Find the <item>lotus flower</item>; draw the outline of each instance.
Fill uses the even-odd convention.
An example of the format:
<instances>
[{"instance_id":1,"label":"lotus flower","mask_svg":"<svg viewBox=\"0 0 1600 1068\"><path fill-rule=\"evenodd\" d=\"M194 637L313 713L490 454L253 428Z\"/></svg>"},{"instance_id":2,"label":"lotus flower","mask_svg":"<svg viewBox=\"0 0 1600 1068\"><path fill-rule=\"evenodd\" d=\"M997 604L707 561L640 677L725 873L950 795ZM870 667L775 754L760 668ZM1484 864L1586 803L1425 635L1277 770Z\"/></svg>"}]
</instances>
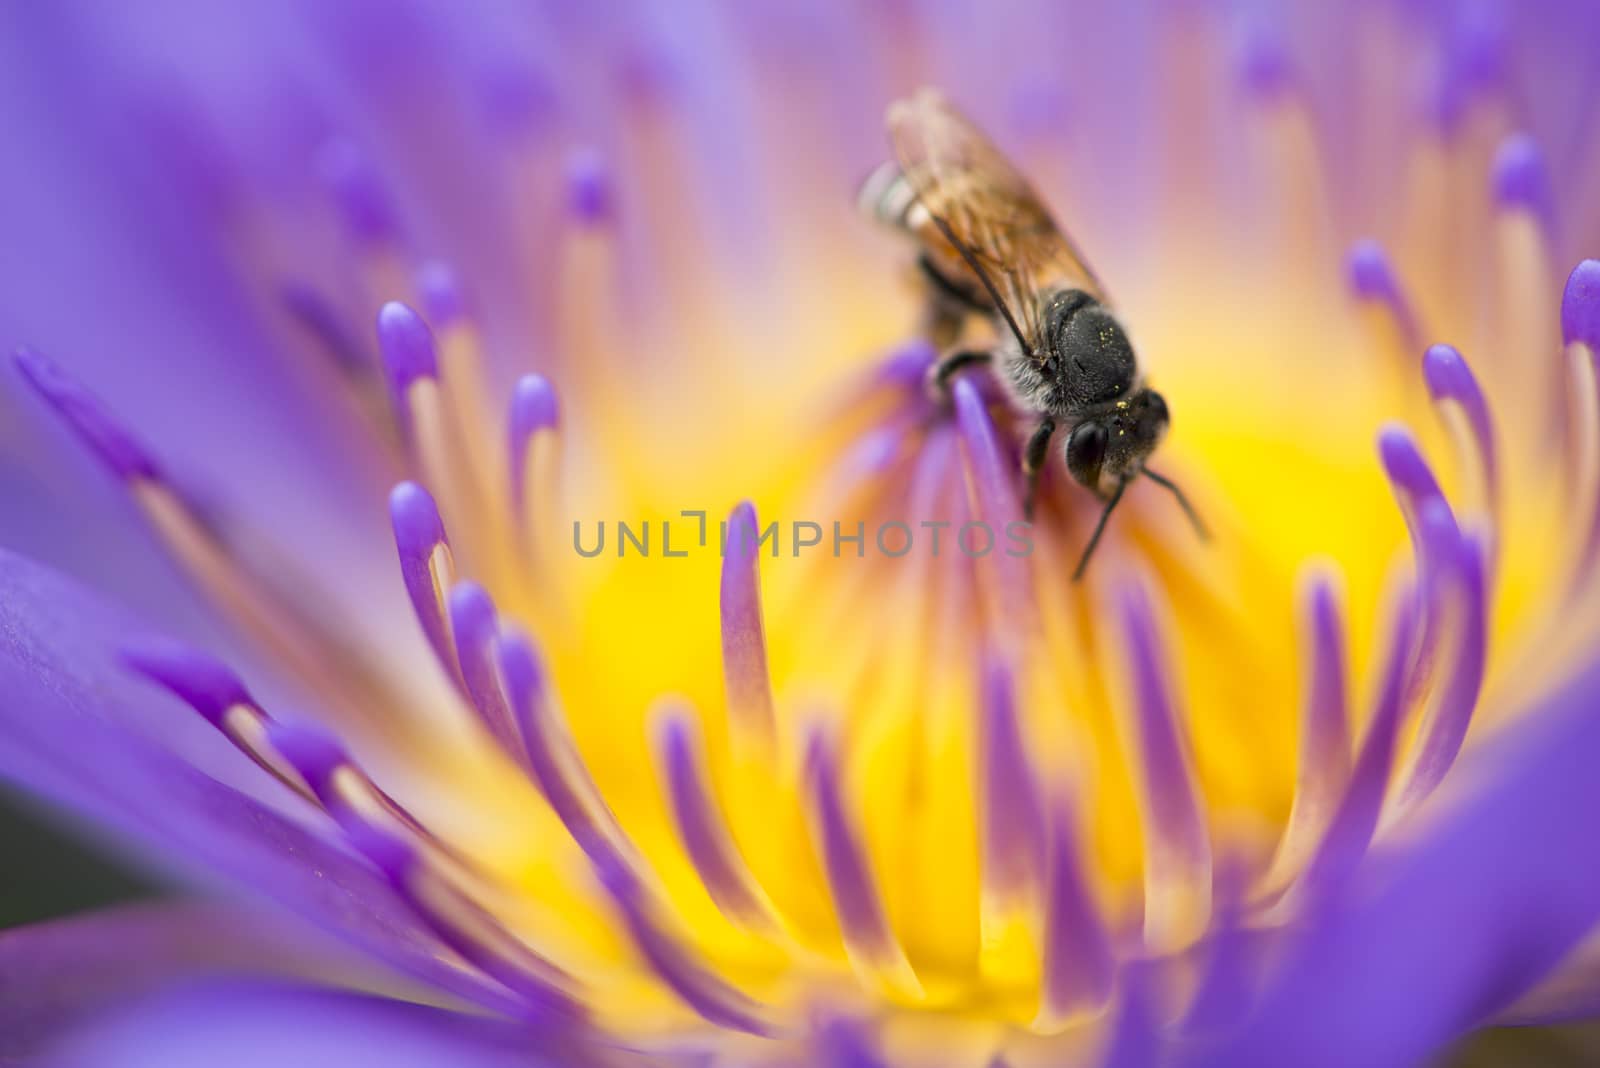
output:
<instances>
[{"instance_id":1,"label":"lotus flower","mask_svg":"<svg viewBox=\"0 0 1600 1068\"><path fill-rule=\"evenodd\" d=\"M1588 5L1379 2L1275 10L1219 4L338 5L295 1L271 6L32 4L5 9L2 327L18 350L5 408L0 616L0 771L191 893L0 933L0 1052L56 1064L841 1065L1409 1065L1482 1026L1581 1017L1597 1005L1600 633L1594 560L1600 551L1600 291L1594 12ZM909 249L850 210L855 186L888 152L879 122L887 102L931 82L961 104L1027 172L1094 262L1174 418L1160 457L1212 528L1202 543L1170 495L1133 485L1082 583L1070 577L1099 509L1052 455L1033 524L1022 523L1018 453L1030 427L979 367L930 392Z\"/></svg>"}]
</instances>

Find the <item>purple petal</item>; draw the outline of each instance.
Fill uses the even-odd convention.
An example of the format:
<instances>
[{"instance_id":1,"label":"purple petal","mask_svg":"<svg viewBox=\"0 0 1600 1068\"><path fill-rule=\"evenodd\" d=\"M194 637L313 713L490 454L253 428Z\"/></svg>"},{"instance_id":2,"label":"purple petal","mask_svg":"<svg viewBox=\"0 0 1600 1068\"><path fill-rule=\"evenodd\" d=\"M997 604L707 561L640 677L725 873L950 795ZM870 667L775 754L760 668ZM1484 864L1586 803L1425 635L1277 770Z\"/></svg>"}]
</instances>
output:
<instances>
[{"instance_id":1,"label":"purple petal","mask_svg":"<svg viewBox=\"0 0 1600 1068\"><path fill-rule=\"evenodd\" d=\"M658 730L661 758L672 812L687 854L718 908L737 922L769 927L770 914L756 885L727 828L713 794L694 724L688 709L672 707L663 714Z\"/></svg>"},{"instance_id":2,"label":"purple petal","mask_svg":"<svg viewBox=\"0 0 1600 1068\"><path fill-rule=\"evenodd\" d=\"M300 803L253 765L213 728L154 689L123 664L118 650L131 639L145 640L145 630L57 575L12 554L0 554L0 774L116 833L123 847L195 877L219 876L304 917L402 970L448 991L498 1007L504 1000L478 980L439 960L437 942L371 869L240 790L245 789L283 804Z\"/></svg>"},{"instance_id":3,"label":"purple petal","mask_svg":"<svg viewBox=\"0 0 1600 1068\"><path fill-rule=\"evenodd\" d=\"M1125 964L1120 974L1117 1001L1111 1013L1107 1043L1096 1062L1099 1068L1146 1068L1164 1063L1161 1054L1161 1036L1157 1021L1153 990L1155 966L1142 960Z\"/></svg>"},{"instance_id":4,"label":"purple petal","mask_svg":"<svg viewBox=\"0 0 1600 1068\"><path fill-rule=\"evenodd\" d=\"M0 1063L39 1052L49 1040L65 1033L90 1015L182 977L229 974L278 975L347 980L372 985L377 979L371 966L279 914L230 905L203 903L158 903L122 907L0 932Z\"/></svg>"},{"instance_id":5,"label":"purple petal","mask_svg":"<svg viewBox=\"0 0 1600 1068\"><path fill-rule=\"evenodd\" d=\"M386 1068L549 1068L599 1063L570 1048L559 1048L549 1039L518 1025L408 1002L301 987L253 982L185 986L105 1017L58 1048L42 1062L52 1068L100 1068L111 1063L125 1068L264 1068L346 1066L371 1063L378 1054Z\"/></svg>"},{"instance_id":6,"label":"purple petal","mask_svg":"<svg viewBox=\"0 0 1600 1068\"><path fill-rule=\"evenodd\" d=\"M1445 786L1433 819L1390 849L1378 848L1363 866L1365 893L1324 912L1282 967L1249 1024L1228 1042L1181 1062L1186 1065L1226 1066L1293 1063L1299 1068L1410 1066L1507 1007L1545 978L1600 919L1600 851L1593 848L1593 813L1600 809L1600 776L1594 775L1593 754L1600 750L1600 718L1592 714L1600 688L1600 665L1594 665L1489 745L1476 750Z\"/></svg>"}]
</instances>

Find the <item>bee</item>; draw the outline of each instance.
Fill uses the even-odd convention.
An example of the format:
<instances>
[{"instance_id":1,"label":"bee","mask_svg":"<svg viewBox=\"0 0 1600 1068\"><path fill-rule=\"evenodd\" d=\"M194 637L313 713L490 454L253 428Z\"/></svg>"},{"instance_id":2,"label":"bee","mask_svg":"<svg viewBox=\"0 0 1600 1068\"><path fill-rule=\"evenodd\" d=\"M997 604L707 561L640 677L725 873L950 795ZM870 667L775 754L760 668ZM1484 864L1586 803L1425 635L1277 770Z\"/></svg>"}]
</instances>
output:
<instances>
[{"instance_id":1,"label":"bee","mask_svg":"<svg viewBox=\"0 0 1600 1068\"><path fill-rule=\"evenodd\" d=\"M878 168L863 185L859 201L870 214L913 237L921 249L916 263L928 290L926 332L946 354L931 371L931 381L943 394L955 373L972 365L997 363L1013 403L1039 420L1022 453L1025 516L1031 521L1040 472L1056 431L1066 431L1065 461L1072 478L1094 494L1104 505L1073 577L1081 578L1115 508L1132 480L1142 476L1171 492L1203 538L1206 529L1180 488L1146 464L1171 424L1163 396L1144 385L1130 340L1111 308L1104 287L1075 243L1055 222L1028 182L976 127L935 90L926 89L889 107L886 123L896 159ZM972 317L989 317L999 338L991 350L955 347Z\"/></svg>"}]
</instances>

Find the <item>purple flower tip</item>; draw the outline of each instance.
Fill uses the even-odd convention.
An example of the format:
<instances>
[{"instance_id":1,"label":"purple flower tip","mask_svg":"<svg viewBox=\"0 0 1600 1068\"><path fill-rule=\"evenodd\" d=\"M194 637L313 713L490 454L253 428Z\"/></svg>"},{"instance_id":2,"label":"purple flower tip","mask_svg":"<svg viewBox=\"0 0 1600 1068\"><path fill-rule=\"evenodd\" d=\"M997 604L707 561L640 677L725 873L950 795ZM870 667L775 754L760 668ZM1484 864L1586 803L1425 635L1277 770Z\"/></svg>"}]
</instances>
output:
<instances>
[{"instance_id":1,"label":"purple flower tip","mask_svg":"<svg viewBox=\"0 0 1600 1068\"><path fill-rule=\"evenodd\" d=\"M1517 134L1507 138L1500 146L1493 162L1493 186L1496 199L1502 206L1526 208L1546 218L1554 205L1550 179L1543 153L1534 139L1528 134Z\"/></svg>"},{"instance_id":2,"label":"purple flower tip","mask_svg":"<svg viewBox=\"0 0 1600 1068\"><path fill-rule=\"evenodd\" d=\"M1434 480L1409 431L1399 424L1390 424L1380 430L1378 442L1380 458L1389 478L1395 483L1413 492L1424 492L1434 485Z\"/></svg>"},{"instance_id":3,"label":"purple flower tip","mask_svg":"<svg viewBox=\"0 0 1600 1068\"><path fill-rule=\"evenodd\" d=\"M523 376L518 380L514 388L511 416L511 430L514 441L520 445L535 433L540 430L559 426L559 400L555 389L547 379L540 375L531 373Z\"/></svg>"},{"instance_id":4,"label":"purple flower tip","mask_svg":"<svg viewBox=\"0 0 1600 1068\"><path fill-rule=\"evenodd\" d=\"M418 378L437 376L437 352L432 332L418 314L402 302L392 301L380 308L377 324L379 345L396 391L402 393Z\"/></svg>"},{"instance_id":5,"label":"purple flower tip","mask_svg":"<svg viewBox=\"0 0 1600 1068\"><path fill-rule=\"evenodd\" d=\"M1451 396L1456 397L1476 392L1474 381L1464 359L1454 347L1447 344L1435 344L1425 352L1423 360L1423 372L1425 381L1434 396Z\"/></svg>"},{"instance_id":6,"label":"purple flower tip","mask_svg":"<svg viewBox=\"0 0 1600 1068\"><path fill-rule=\"evenodd\" d=\"M729 514L727 525L728 530L726 556L728 560L740 561L752 559L759 553L760 529L754 503L747 499L739 502ZM725 575L745 574L725 567Z\"/></svg>"},{"instance_id":7,"label":"purple flower tip","mask_svg":"<svg viewBox=\"0 0 1600 1068\"><path fill-rule=\"evenodd\" d=\"M292 766L320 796L323 785L337 768L349 762L349 758L340 742L324 729L307 724L293 724L276 721L267 726L268 739L273 748Z\"/></svg>"},{"instance_id":8,"label":"purple flower tip","mask_svg":"<svg viewBox=\"0 0 1600 1068\"><path fill-rule=\"evenodd\" d=\"M1369 299L1393 300L1398 294L1398 283L1388 258L1379 244L1373 239L1362 239L1353 244L1346 258L1346 267L1351 286L1359 297Z\"/></svg>"},{"instance_id":9,"label":"purple flower tip","mask_svg":"<svg viewBox=\"0 0 1600 1068\"><path fill-rule=\"evenodd\" d=\"M397 544L403 557L422 556L432 552L434 546L447 540L441 517L434 499L417 483L406 481L396 485L390 493L389 510Z\"/></svg>"},{"instance_id":10,"label":"purple flower tip","mask_svg":"<svg viewBox=\"0 0 1600 1068\"><path fill-rule=\"evenodd\" d=\"M495 659L509 699L514 706L522 705L542 686L542 669L538 655L526 634L514 626L507 626L497 635L494 642Z\"/></svg>"},{"instance_id":11,"label":"purple flower tip","mask_svg":"<svg viewBox=\"0 0 1600 1068\"><path fill-rule=\"evenodd\" d=\"M610 173L599 153L591 149L574 151L566 161L566 178L570 208L580 223L593 224L609 220L613 216L614 194Z\"/></svg>"},{"instance_id":12,"label":"purple flower tip","mask_svg":"<svg viewBox=\"0 0 1600 1068\"><path fill-rule=\"evenodd\" d=\"M487 591L480 584L470 581L462 581L453 587L448 596L448 605L453 629L461 646L465 649L495 629L496 609Z\"/></svg>"},{"instance_id":13,"label":"purple flower tip","mask_svg":"<svg viewBox=\"0 0 1600 1068\"><path fill-rule=\"evenodd\" d=\"M31 349L21 348L13 354L18 368L35 391L71 426L74 431L121 479L159 478L159 470L153 459L111 415L101 402L57 364Z\"/></svg>"},{"instance_id":14,"label":"purple flower tip","mask_svg":"<svg viewBox=\"0 0 1600 1068\"><path fill-rule=\"evenodd\" d=\"M224 663L202 651L175 641L149 640L122 649L119 656L128 667L172 692L215 726L221 726L223 715L231 706L253 703L242 682Z\"/></svg>"},{"instance_id":15,"label":"purple flower tip","mask_svg":"<svg viewBox=\"0 0 1600 1068\"><path fill-rule=\"evenodd\" d=\"M1433 109L1435 118L1448 133L1455 130L1476 95L1492 87L1503 79L1508 48L1508 34L1504 13L1496 3L1464 4L1452 30L1434 92Z\"/></svg>"},{"instance_id":16,"label":"purple flower tip","mask_svg":"<svg viewBox=\"0 0 1600 1068\"><path fill-rule=\"evenodd\" d=\"M1239 54L1239 75L1245 89L1266 98L1275 98L1291 85L1292 70L1286 46L1280 35L1270 27L1256 25L1246 31Z\"/></svg>"},{"instance_id":17,"label":"purple flower tip","mask_svg":"<svg viewBox=\"0 0 1600 1068\"><path fill-rule=\"evenodd\" d=\"M423 307L430 322L441 328L452 325L466 316L466 300L457 272L449 265L440 261L429 261L419 269L416 280Z\"/></svg>"},{"instance_id":18,"label":"purple flower tip","mask_svg":"<svg viewBox=\"0 0 1600 1068\"><path fill-rule=\"evenodd\" d=\"M398 230L394 209L375 169L354 143L344 139L335 139L323 147L317 159L317 169L324 183L333 196L352 236L362 241L379 242L392 238Z\"/></svg>"},{"instance_id":19,"label":"purple flower tip","mask_svg":"<svg viewBox=\"0 0 1600 1068\"><path fill-rule=\"evenodd\" d=\"M1561 313L1564 340L1566 344L1581 342L1600 353L1600 260L1586 259L1578 264L1569 275L1563 294Z\"/></svg>"}]
</instances>

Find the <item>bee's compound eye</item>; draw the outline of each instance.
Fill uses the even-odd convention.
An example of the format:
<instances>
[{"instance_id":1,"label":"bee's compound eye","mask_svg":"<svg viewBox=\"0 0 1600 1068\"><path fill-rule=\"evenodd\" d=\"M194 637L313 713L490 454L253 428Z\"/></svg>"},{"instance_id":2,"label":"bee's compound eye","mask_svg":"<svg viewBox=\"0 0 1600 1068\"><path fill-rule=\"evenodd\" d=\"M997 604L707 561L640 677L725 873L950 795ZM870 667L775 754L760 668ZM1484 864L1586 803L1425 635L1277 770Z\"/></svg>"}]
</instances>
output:
<instances>
[{"instance_id":1,"label":"bee's compound eye","mask_svg":"<svg viewBox=\"0 0 1600 1068\"><path fill-rule=\"evenodd\" d=\"M1109 440L1108 430L1098 422L1087 421L1074 428L1069 437L1066 448L1066 460L1069 471L1077 482L1092 490L1097 488Z\"/></svg>"},{"instance_id":2,"label":"bee's compound eye","mask_svg":"<svg viewBox=\"0 0 1600 1068\"><path fill-rule=\"evenodd\" d=\"M1158 393L1151 391L1148 395L1148 404L1151 417L1155 420L1164 424L1170 421L1170 417L1168 407L1162 396Z\"/></svg>"}]
</instances>

